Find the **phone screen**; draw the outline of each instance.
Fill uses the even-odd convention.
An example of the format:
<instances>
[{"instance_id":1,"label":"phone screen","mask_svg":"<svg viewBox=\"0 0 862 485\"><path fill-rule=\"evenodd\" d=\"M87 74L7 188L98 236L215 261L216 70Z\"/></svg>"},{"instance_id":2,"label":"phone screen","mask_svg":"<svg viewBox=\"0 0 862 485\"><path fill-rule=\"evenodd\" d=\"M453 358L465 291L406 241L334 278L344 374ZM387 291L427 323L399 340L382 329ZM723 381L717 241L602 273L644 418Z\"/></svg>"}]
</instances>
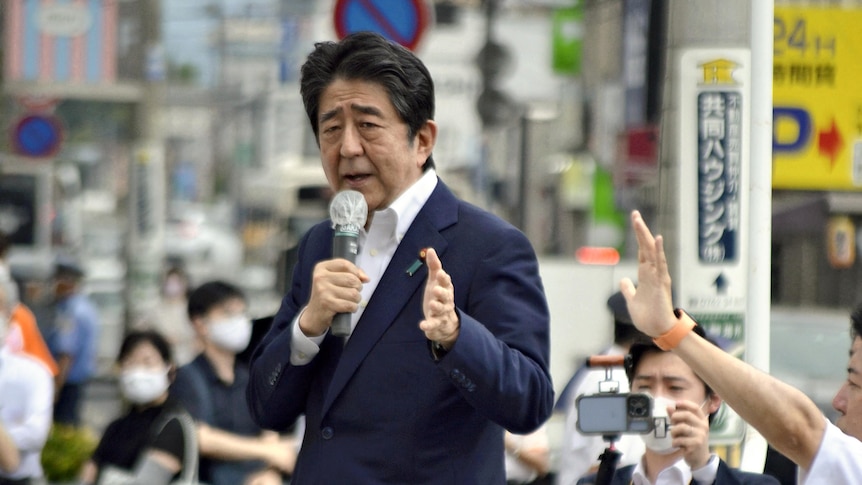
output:
<instances>
[{"instance_id":1,"label":"phone screen","mask_svg":"<svg viewBox=\"0 0 862 485\"><path fill-rule=\"evenodd\" d=\"M622 433L628 428L627 409L627 394L616 394L614 395L604 395L582 396L578 399L577 405L578 409L578 429L584 433Z\"/></svg>"}]
</instances>

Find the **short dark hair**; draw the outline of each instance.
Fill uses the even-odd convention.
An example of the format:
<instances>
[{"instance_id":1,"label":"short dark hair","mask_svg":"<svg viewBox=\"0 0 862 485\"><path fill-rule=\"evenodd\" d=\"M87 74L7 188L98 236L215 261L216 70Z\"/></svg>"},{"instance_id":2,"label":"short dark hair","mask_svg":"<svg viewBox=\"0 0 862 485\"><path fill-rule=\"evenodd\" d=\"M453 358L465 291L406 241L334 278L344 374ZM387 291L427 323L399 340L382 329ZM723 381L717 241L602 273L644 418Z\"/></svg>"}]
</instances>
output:
<instances>
[{"instance_id":1,"label":"short dark hair","mask_svg":"<svg viewBox=\"0 0 862 485\"><path fill-rule=\"evenodd\" d=\"M4 232L0 230L0 259L5 259L8 252L10 248L12 243L10 237Z\"/></svg>"},{"instance_id":2,"label":"short dark hair","mask_svg":"<svg viewBox=\"0 0 862 485\"><path fill-rule=\"evenodd\" d=\"M155 347L165 363L171 365L173 361L171 346L167 340L162 334L155 330L149 329L137 330L129 332L122 341L117 358L117 363L121 363L126 358L142 343L149 343Z\"/></svg>"},{"instance_id":3,"label":"short dark hair","mask_svg":"<svg viewBox=\"0 0 862 485\"><path fill-rule=\"evenodd\" d=\"M862 303L857 305L857 306L851 314L851 328L850 330L851 340L855 340L856 337L862 337Z\"/></svg>"},{"instance_id":4,"label":"short dark hair","mask_svg":"<svg viewBox=\"0 0 862 485\"><path fill-rule=\"evenodd\" d=\"M644 356L650 354L666 352L657 346L651 339L643 338L634 342L630 348L628 356L625 361L625 371L631 387L638 367ZM707 335L700 325L695 325L692 331L712 344L719 347L717 343ZM707 383L697 376L704 386L706 396L709 397L713 395L714 391ZM715 413L711 413L709 417L710 423Z\"/></svg>"},{"instance_id":5,"label":"short dark hair","mask_svg":"<svg viewBox=\"0 0 862 485\"><path fill-rule=\"evenodd\" d=\"M235 299L246 301L244 293L237 287L229 283L222 281L211 281L201 285L193 290L190 294L188 300L188 316L191 319L205 315L214 308L230 300Z\"/></svg>"},{"instance_id":6,"label":"short dark hair","mask_svg":"<svg viewBox=\"0 0 862 485\"><path fill-rule=\"evenodd\" d=\"M339 42L317 42L301 68L300 90L306 112L316 139L319 144L319 132L318 121L320 98L327 86L337 79L366 81L379 84L386 92L398 115L408 126L408 140L412 142L418 132L427 121L434 119L435 102L433 81L425 65L408 49L373 32L358 32L347 36ZM435 166L430 153L422 169L426 170Z\"/></svg>"}]
</instances>

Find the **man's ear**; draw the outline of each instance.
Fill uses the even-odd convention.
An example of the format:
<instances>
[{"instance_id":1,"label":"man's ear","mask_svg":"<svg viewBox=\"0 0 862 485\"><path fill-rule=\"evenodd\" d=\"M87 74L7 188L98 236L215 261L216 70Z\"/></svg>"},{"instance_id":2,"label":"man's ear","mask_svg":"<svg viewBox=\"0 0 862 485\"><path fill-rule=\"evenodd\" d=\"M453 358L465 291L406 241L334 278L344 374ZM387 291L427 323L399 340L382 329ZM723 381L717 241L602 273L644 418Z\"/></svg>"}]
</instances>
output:
<instances>
[{"instance_id":1,"label":"man's ear","mask_svg":"<svg viewBox=\"0 0 862 485\"><path fill-rule=\"evenodd\" d=\"M705 411L708 415L716 412L720 408L722 401L721 397L717 394L713 392L708 398L707 407Z\"/></svg>"},{"instance_id":2,"label":"man's ear","mask_svg":"<svg viewBox=\"0 0 862 485\"><path fill-rule=\"evenodd\" d=\"M427 120L417 132L415 138L415 142L417 150L419 165L421 167L432 152L436 142L437 132L437 126L435 121L431 120Z\"/></svg>"},{"instance_id":3,"label":"man's ear","mask_svg":"<svg viewBox=\"0 0 862 485\"><path fill-rule=\"evenodd\" d=\"M193 317L190 322L192 326L196 333L200 336L206 336L208 332L207 326L203 317Z\"/></svg>"}]
</instances>

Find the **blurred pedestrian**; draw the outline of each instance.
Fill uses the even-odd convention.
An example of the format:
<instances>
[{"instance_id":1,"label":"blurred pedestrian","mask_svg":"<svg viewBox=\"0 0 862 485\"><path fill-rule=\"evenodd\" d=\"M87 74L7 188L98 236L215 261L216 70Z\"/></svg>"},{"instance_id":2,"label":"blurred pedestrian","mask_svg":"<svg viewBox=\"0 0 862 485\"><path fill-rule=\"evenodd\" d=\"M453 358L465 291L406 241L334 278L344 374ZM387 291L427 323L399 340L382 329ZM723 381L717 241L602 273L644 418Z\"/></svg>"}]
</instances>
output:
<instances>
[{"instance_id":1,"label":"blurred pedestrian","mask_svg":"<svg viewBox=\"0 0 862 485\"><path fill-rule=\"evenodd\" d=\"M7 296L9 284L0 284L0 484L28 484L43 477L40 457L51 426L51 415L54 392L52 375L42 364L26 354L10 351L5 344L11 318L11 310Z\"/></svg>"},{"instance_id":2,"label":"blurred pedestrian","mask_svg":"<svg viewBox=\"0 0 862 485\"><path fill-rule=\"evenodd\" d=\"M122 342L117 359L120 391L129 408L127 413L109 424L90 460L85 464L81 478L82 484L98 483L103 484L118 483L157 485L167 484L182 477L182 483L194 483L197 475L197 449L196 430L190 416L176 401L169 398L169 386L177 371L172 360L170 345L166 338L153 329L130 332Z\"/></svg>"},{"instance_id":3,"label":"blurred pedestrian","mask_svg":"<svg viewBox=\"0 0 862 485\"><path fill-rule=\"evenodd\" d=\"M212 485L232 485L248 483L264 485L282 483L284 475L292 473L296 458L296 445L292 438L282 437L271 431L265 431L253 421L244 395L249 381L248 366L235 357L249 345L252 330L244 294L234 285L219 280L202 284L190 293L188 304L188 316L196 333L203 343L203 351L188 364L180 368L170 392L190 413L197 423L200 452L199 478L202 482Z\"/></svg>"},{"instance_id":4,"label":"blurred pedestrian","mask_svg":"<svg viewBox=\"0 0 862 485\"><path fill-rule=\"evenodd\" d=\"M147 328L155 329L167 338L174 352L174 359L177 366L182 366L188 363L202 351L201 343L188 321L188 296L190 289L190 277L184 268L179 264L171 264L164 273L161 284L160 299L158 305L135 327L140 329Z\"/></svg>"},{"instance_id":5,"label":"blurred pedestrian","mask_svg":"<svg viewBox=\"0 0 862 485\"><path fill-rule=\"evenodd\" d=\"M55 318L48 341L49 347L59 367L59 372L56 378L56 387L58 391L54 412L54 422L76 426L80 423L80 408L86 385L96 372L96 362L99 325L99 315L96 307L87 295L82 292L81 286L84 275L82 268L72 260L60 259L55 264L53 279L54 289Z\"/></svg>"},{"instance_id":6,"label":"blurred pedestrian","mask_svg":"<svg viewBox=\"0 0 862 485\"><path fill-rule=\"evenodd\" d=\"M7 257L12 241L0 230L0 284L7 284L7 298L12 309L10 325L6 337L6 348L14 352L24 352L41 362L53 376L57 376L59 370L57 364L50 351L37 324L34 314L20 299L21 295L20 286L13 278L7 261Z\"/></svg>"},{"instance_id":7,"label":"blurred pedestrian","mask_svg":"<svg viewBox=\"0 0 862 485\"><path fill-rule=\"evenodd\" d=\"M578 411L576 405L576 398L583 394L593 394L599 392L599 384L606 379L606 370L602 368L589 368L585 365L578 369L560 396L557 406L565 411L566 417L562 445L560 450L557 481L557 485L574 485L581 476L596 471L599 463L599 457L609 445L601 436L581 434L577 428ZM627 354L632 343L645 337L634 325L628 312L623 294L616 292L607 299L607 307L613 316L614 338L612 345L602 350L598 355L623 356ZM620 466L637 463L644 451L643 441L635 435L622 435L613 445L621 453ZM610 379L619 385L619 393L629 392L629 383L623 367L616 367L611 369Z\"/></svg>"}]
</instances>

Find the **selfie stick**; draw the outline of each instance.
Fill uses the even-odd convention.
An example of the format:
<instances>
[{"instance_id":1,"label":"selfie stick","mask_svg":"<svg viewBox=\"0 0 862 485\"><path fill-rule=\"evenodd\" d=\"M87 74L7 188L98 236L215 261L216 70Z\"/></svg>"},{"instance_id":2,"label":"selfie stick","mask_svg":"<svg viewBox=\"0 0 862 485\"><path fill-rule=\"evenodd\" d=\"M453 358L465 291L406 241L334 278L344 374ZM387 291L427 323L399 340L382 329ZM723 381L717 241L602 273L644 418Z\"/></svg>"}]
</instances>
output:
<instances>
[{"instance_id":1,"label":"selfie stick","mask_svg":"<svg viewBox=\"0 0 862 485\"><path fill-rule=\"evenodd\" d=\"M614 443L621 436L612 434L613 435L603 435L603 440L609 443L608 446L600 456L600 463L597 471L595 485L610 485L622 453L615 448ZM624 367L626 356L621 356L598 355L588 357L586 363L587 367L605 367L605 382L617 384L603 390L601 382L600 385L600 392L607 393L619 393L619 384L612 380L612 367Z\"/></svg>"}]
</instances>

